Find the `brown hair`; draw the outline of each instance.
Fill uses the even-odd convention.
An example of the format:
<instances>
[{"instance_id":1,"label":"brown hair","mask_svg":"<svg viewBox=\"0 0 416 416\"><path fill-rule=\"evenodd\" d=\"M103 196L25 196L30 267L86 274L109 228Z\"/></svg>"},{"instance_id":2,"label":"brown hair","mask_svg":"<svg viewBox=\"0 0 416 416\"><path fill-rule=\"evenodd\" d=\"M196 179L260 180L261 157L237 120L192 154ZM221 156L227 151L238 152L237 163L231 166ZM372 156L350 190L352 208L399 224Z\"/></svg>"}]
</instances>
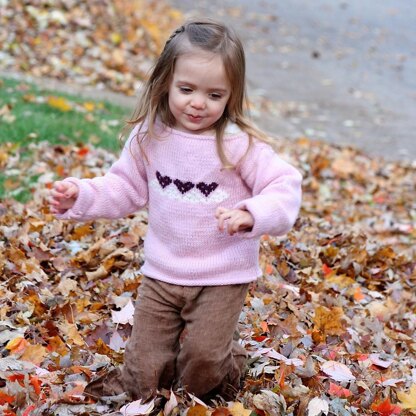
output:
<instances>
[{"instance_id":1,"label":"brown hair","mask_svg":"<svg viewBox=\"0 0 416 416\"><path fill-rule=\"evenodd\" d=\"M248 110L245 81L245 56L243 47L241 42L234 32L221 23L207 19L189 21L174 31L167 41L161 54L154 66L149 78L145 84L141 97L132 117L127 123L131 125L147 122L147 132L139 129L138 140L140 145L146 137L157 137L154 128L156 118L160 119L162 123L170 127L175 124L175 120L169 108L168 99L169 86L172 79L176 61L181 55L193 48L198 48L221 55L230 86L231 94L222 116L215 124L217 151L224 168L233 168L225 153L223 139L228 120L234 122L240 129L249 135L249 144L247 151L252 143L254 137L263 141L269 141L268 137L251 123L246 114Z\"/></svg>"}]
</instances>

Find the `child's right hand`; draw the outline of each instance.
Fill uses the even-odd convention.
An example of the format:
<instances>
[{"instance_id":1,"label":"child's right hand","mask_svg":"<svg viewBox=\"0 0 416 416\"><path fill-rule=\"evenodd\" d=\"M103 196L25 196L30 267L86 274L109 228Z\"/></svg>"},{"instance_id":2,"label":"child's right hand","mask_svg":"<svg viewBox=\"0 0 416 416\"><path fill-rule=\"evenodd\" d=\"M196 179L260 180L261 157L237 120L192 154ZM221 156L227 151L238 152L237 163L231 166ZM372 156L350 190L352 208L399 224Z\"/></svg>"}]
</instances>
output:
<instances>
[{"instance_id":1,"label":"child's right hand","mask_svg":"<svg viewBox=\"0 0 416 416\"><path fill-rule=\"evenodd\" d=\"M79 193L79 189L74 183L68 182L56 181L53 185L51 192L50 205L50 209L53 214L62 214L73 206L77 198Z\"/></svg>"}]
</instances>

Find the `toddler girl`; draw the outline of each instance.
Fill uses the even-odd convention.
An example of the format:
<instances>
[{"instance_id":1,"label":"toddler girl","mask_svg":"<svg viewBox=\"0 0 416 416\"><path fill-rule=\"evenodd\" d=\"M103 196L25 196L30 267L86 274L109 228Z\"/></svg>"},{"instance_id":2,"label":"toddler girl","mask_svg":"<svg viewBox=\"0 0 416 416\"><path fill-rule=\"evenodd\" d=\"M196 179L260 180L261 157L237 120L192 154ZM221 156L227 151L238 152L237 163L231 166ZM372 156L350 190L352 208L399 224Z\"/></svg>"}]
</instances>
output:
<instances>
[{"instance_id":1,"label":"toddler girl","mask_svg":"<svg viewBox=\"0 0 416 416\"><path fill-rule=\"evenodd\" d=\"M171 35L152 71L132 120L133 128L120 157L105 176L88 179L69 178L55 183L51 195L51 210L58 218L84 221L100 218L119 218L147 206L149 223L144 245L145 261L140 271L144 275L136 303L133 330L125 352L125 361L117 382L120 390L126 391L134 398L149 399L157 390L181 387L203 399L218 393L230 401L237 390L245 363L246 352L233 337L249 284L262 274L258 263L259 239L262 234L283 235L289 231L297 217L301 199L301 176L296 169L278 157L267 143L267 137L250 123L245 113L245 57L241 43L232 30L219 23L211 21L192 21L182 26ZM103 388L111 389L110 381Z\"/></svg>"}]
</instances>

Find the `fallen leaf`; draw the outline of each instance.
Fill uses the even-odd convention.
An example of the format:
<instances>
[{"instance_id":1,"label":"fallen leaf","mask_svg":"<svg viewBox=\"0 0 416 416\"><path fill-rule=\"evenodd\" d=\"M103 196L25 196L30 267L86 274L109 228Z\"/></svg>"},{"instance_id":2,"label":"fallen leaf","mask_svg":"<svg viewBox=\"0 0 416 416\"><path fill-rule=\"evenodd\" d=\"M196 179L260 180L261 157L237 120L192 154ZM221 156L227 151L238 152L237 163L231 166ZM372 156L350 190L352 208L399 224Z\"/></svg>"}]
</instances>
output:
<instances>
[{"instance_id":1,"label":"fallen leaf","mask_svg":"<svg viewBox=\"0 0 416 416\"><path fill-rule=\"evenodd\" d=\"M402 412L400 407L395 405L390 402L389 398L387 398L383 401L378 403L374 403L371 405L371 409L377 412L382 416L387 416L398 415Z\"/></svg>"},{"instance_id":2,"label":"fallen leaf","mask_svg":"<svg viewBox=\"0 0 416 416\"><path fill-rule=\"evenodd\" d=\"M250 410L244 408L243 404L239 402L230 402L228 408L232 416L250 416L251 412Z\"/></svg>"},{"instance_id":3,"label":"fallen leaf","mask_svg":"<svg viewBox=\"0 0 416 416\"><path fill-rule=\"evenodd\" d=\"M323 414L327 415L329 411L329 407L328 402L318 397L315 397L309 402L307 410L308 410L308 415L306 416L318 416L323 413Z\"/></svg>"},{"instance_id":4,"label":"fallen leaf","mask_svg":"<svg viewBox=\"0 0 416 416\"><path fill-rule=\"evenodd\" d=\"M327 361L321 365L321 370L326 374L336 381L345 382L355 380L355 376L351 372L349 368L344 364L334 361Z\"/></svg>"},{"instance_id":5,"label":"fallen leaf","mask_svg":"<svg viewBox=\"0 0 416 416\"><path fill-rule=\"evenodd\" d=\"M397 396L400 402L400 406L405 409L409 409L413 411L416 411L416 384L412 384L408 393L401 392L401 391L397 392Z\"/></svg>"},{"instance_id":6,"label":"fallen leaf","mask_svg":"<svg viewBox=\"0 0 416 416\"><path fill-rule=\"evenodd\" d=\"M134 401L123 406L120 410L123 416L127 416L146 415L151 413L154 407L154 400L149 401L151 402L146 403L142 403L142 402L141 398L140 400Z\"/></svg>"}]
</instances>

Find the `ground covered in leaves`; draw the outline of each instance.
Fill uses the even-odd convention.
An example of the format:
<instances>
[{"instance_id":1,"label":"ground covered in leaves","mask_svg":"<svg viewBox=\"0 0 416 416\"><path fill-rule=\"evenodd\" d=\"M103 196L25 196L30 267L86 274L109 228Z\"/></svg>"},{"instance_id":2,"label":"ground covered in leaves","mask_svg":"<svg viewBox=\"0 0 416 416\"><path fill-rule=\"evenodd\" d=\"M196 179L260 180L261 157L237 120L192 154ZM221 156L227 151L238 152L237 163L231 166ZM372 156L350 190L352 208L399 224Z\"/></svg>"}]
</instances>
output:
<instances>
[{"instance_id":1,"label":"ground covered in leaves","mask_svg":"<svg viewBox=\"0 0 416 416\"><path fill-rule=\"evenodd\" d=\"M218 402L208 408L183 392L164 392L167 402L162 409L166 416L176 414L225 416L272 415L416 415L416 273L415 268L416 166L391 163L369 158L352 149L334 147L304 138L293 142L279 141L278 151L304 173L304 200L300 219L287 237L276 239L265 236L262 241L261 259L264 275L250 289L240 321L242 343L250 354L248 374L235 402L229 403ZM3 348L0 363L0 408L5 415L129 415L150 413L154 403L144 406L119 396L96 402L83 394L84 387L91 379L122 363L124 346L131 330L133 304L142 278L137 271L143 260L142 245L147 225L146 212L140 212L122 220L81 223L57 221L49 212L45 197L53 179L70 175L89 177L102 174L116 158L112 153L89 146L63 146L40 143L24 148L3 145L0 151L1 170L20 169L23 175L36 174L39 178L31 201L23 205L11 200L0 202L0 344Z\"/></svg>"},{"instance_id":2,"label":"ground covered in leaves","mask_svg":"<svg viewBox=\"0 0 416 416\"><path fill-rule=\"evenodd\" d=\"M131 95L136 91L173 28L181 21L182 14L162 1L150 0L106 0L92 1L68 0L42 0L29 2L21 0L0 0L0 68L13 72L25 72L37 77L48 77L74 81L81 85L86 84L104 87Z\"/></svg>"}]
</instances>

